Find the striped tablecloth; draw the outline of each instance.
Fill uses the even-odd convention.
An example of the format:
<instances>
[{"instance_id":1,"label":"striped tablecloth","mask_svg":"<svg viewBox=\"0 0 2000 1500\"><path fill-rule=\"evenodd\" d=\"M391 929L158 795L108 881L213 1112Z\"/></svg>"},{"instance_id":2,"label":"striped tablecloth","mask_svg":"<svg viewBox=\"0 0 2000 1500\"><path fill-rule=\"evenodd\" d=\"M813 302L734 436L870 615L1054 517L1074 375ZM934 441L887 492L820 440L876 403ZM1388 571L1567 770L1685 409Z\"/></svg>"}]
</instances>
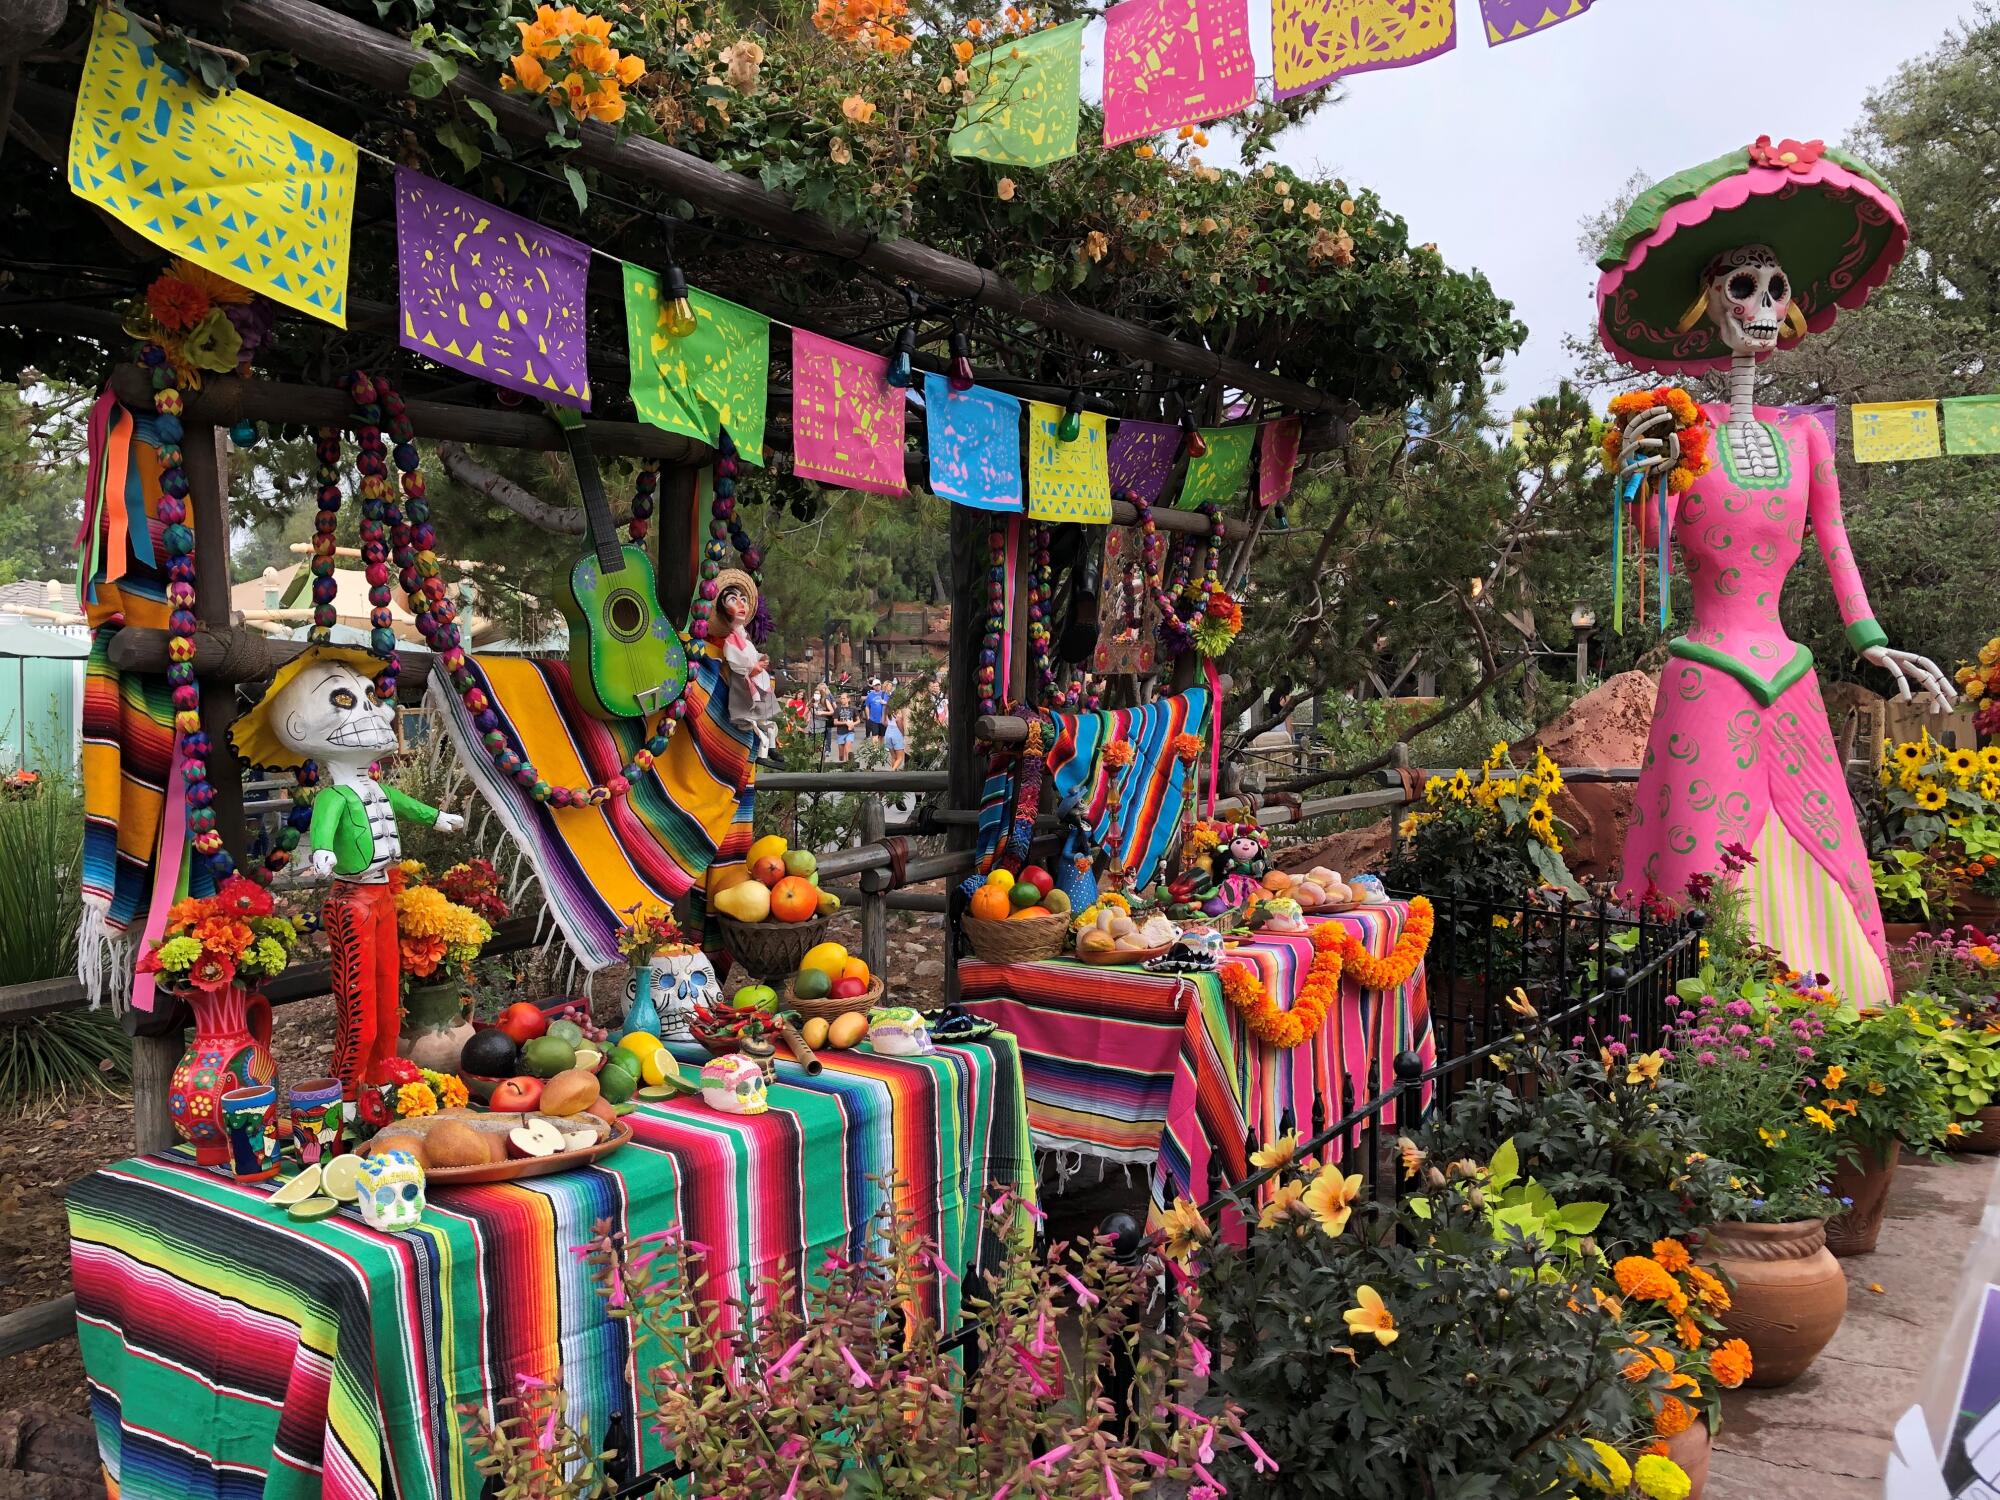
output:
<instances>
[{"instance_id":1,"label":"striped tablecloth","mask_svg":"<svg viewBox=\"0 0 2000 1500\"><path fill-rule=\"evenodd\" d=\"M1266 1141L1279 1134L1287 1111L1303 1135L1311 1131L1315 1099L1327 1123L1389 1088L1396 1052L1413 1049L1429 1065L1435 1054L1423 965L1396 991L1363 991L1350 979L1343 983L1340 1005L1313 1039L1293 1050L1275 1049L1249 1036L1215 975L1156 975L1135 967L1097 967L1062 959L1026 964L961 963L959 974L963 1007L1015 1033L1021 1052L1034 1146L1150 1168L1156 1204L1182 1194L1203 1199L1210 1153L1218 1151L1229 1180L1246 1175L1246 1135ZM1230 962L1255 962L1268 993L1289 1009L1312 961L1310 939L1301 935L1260 936L1230 950ZM1393 902L1308 921L1341 923L1379 957L1390 953L1408 915L1405 903Z\"/></svg>"},{"instance_id":2,"label":"striped tablecloth","mask_svg":"<svg viewBox=\"0 0 2000 1500\"><path fill-rule=\"evenodd\" d=\"M68 1195L79 1331L99 1445L114 1497L124 1500L305 1496L472 1500L482 1491L453 1407L512 1395L521 1373L564 1384L594 1439L645 1430L633 1398L636 1357L624 1323L607 1318L576 1252L603 1219L641 1236L675 1224L714 1252L715 1295L732 1300L789 1262L816 1264L828 1249L854 1244L880 1202L879 1180L894 1172L955 1265L972 1265L980 1243L982 1202L1001 1188L1034 1191L1017 1051L1002 1035L911 1060L832 1052L817 1079L782 1061L768 1114L727 1117L694 1100L643 1106L630 1116L636 1139L591 1167L506 1185L436 1190L419 1229L394 1235L369 1229L354 1211L302 1225L266 1201L273 1183L247 1186L195 1164L185 1150L119 1163L78 1182ZM954 1318L957 1283L940 1277L934 1291ZM664 1460L656 1435L645 1433L645 1465Z\"/></svg>"}]
</instances>

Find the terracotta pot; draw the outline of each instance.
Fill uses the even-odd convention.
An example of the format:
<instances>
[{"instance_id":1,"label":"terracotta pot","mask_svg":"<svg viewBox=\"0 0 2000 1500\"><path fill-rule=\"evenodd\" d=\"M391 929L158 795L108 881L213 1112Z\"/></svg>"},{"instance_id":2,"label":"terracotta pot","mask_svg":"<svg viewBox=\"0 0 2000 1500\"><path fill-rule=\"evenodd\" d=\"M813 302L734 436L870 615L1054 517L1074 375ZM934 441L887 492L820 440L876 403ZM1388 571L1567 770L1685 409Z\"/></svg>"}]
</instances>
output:
<instances>
[{"instance_id":1,"label":"terracotta pot","mask_svg":"<svg viewBox=\"0 0 2000 1500\"><path fill-rule=\"evenodd\" d=\"M1689 1500L1702 1500L1708 1475L1713 1439L1706 1421L1697 1420L1689 1429L1666 1441L1667 1457L1686 1473L1690 1482Z\"/></svg>"},{"instance_id":2,"label":"terracotta pot","mask_svg":"<svg viewBox=\"0 0 2000 1500\"><path fill-rule=\"evenodd\" d=\"M1965 1154L1991 1155L2000 1154L2000 1104L1992 1104L1978 1111L1965 1122L1967 1133L1947 1139L1948 1150ZM1977 1131L1970 1128L1975 1122L1979 1125Z\"/></svg>"},{"instance_id":3,"label":"terracotta pot","mask_svg":"<svg viewBox=\"0 0 2000 1500\"><path fill-rule=\"evenodd\" d=\"M1836 1257L1870 1254L1875 1250L1886 1208L1886 1199L1900 1159L1901 1143L1892 1139L1885 1148L1863 1147L1859 1159L1842 1158L1831 1181L1830 1190L1834 1197L1852 1199L1852 1207L1828 1221L1825 1227L1827 1247Z\"/></svg>"},{"instance_id":4,"label":"terracotta pot","mask_svg":"<svg viewBox=\"0 0 2000 1500\"><path fill-rule=\"evenodd\" d=\"M2000 930L2000 898L1965 889L1954 889L1952 918L1956 925L1963 926L1969 923L1979 929L1981 933L1991 935Z\"/></svg>"},{"instance_id":5,"label":"terracotta pot","mask_svg":"<svg viewBox=\"0 0 2000 1500\"><path fill-rule=\"evenodd\" d=\"M1884 921L1885 944L1892 949L1903 947L1918 935L1926 930L1925 924L1918 922L1894 922Z\"/></svg>"},{"instance_id":6,"label":"terracotta pot","mask_svg":"<svg viewBox=\"0 0 2000 1500\"><path fill-rule=\"evenodd\" d=\"M1776 1224L1716 1223L1705 1229L1701 1259L1721 1270L1732 1283L1730 1311L1721 1317L1727 1336L1745 1339L1752 1351L1755 1368L1748 1385L1767 1388L1787 1385L1805 1371L1836 1332L1845 1314L1847 1295L1844 1272L1826 1247L1824 1226L1818 1219Z\"/></svg>"},{"instance_id":7,"label":"terracotta pot","mask_svg":"<svg viewBox=\"0 0 2000 1500\"><path fill-rule=\"evenodd\" d=\"M423 985L412 984L406 991L397 1052L420 1067L446 1073L457 1073L464 1044L475 1031L469 1019L470 999L463 984L455 979Z\"/></svg>"},{"instance_id":8,"label":"terracotta pot","mask_svg":"<svg viewBox=\"0 0 2000 1500\"><path fill-rule=\"evenodd\" d=\"M266 998L233 985L214 990L189 988L183 992L194 1012L194 1036L170 1079L168 1105L176 1131L195 1148L198 1163L217 1167L230 1161L230 1150L221 1099L226 1092L275 1081L275 1065L268 1051L272 1015Z\"/></svg>"}]
</instances>

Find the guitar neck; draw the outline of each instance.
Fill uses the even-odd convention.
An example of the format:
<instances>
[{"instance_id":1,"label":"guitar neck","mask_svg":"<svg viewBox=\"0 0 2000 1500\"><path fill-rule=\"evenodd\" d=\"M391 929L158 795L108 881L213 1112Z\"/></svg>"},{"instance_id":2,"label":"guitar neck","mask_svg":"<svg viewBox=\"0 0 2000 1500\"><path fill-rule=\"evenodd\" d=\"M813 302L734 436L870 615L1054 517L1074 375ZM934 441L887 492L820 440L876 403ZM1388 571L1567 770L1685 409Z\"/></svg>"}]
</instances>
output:
<instances>
[{"instance_id":1,"label":"guitar neck","mask_svg":"<svg viewBox=\"0 0 2000 1500\"><path fill-rule=\"evenodd\" d=\"M581 492L590 542L597 555L601 571L607 574L621 571L624 561L614 519L596 459L579 415L566 408L553 408L557 421L562 428Z\"/></svg>"}]
</instances>

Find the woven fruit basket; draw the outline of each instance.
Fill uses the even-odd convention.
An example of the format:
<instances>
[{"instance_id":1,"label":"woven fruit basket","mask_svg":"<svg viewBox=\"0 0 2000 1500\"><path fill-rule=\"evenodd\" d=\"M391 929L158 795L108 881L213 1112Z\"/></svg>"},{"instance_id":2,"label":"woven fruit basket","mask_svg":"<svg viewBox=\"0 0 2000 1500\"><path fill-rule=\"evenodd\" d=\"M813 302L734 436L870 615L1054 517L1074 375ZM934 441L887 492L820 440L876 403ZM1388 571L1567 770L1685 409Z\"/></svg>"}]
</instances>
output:
<instances>
[{"instance_id":1,"label":"woven fruit basket","mask_svg":"<svg viewBox=\"0 0 2000 1500\"><path fill-rule=\"evenodd\" d=\"M730 952L743 967L760 979L771 981L782 980L795 973L806 954L823 940L829 921L824 917L814 917L802 922L788 923L774 920L751 924L720 916L719 921Z\"/></svg>"},{"instance_id":2,"label":"woven fruit basket","mask_svg":"<svg viewBox=\"0 0 2000 1500\"><path fill-rule=\"evenodd\" d=\"M867 990L861 995L839 998L833 997L805 998L796 994L796 974L785 983L782 992L782 1009L796 1012L805 1019L820 1018L830 1022L842 1015L854 1012L865 1013L883 1004L886 988L884 981L878 976L872 978Z\"/></svg>"},{"instance_id":3,"label":"woven fruit basket","mask_svg":"<svg viewBox=\"0 0 2000 1500\"><path fill-rule=\"evenodd\" d=\"M1065 914L1052 914L1047 916L1001 919L966 917L963 923L967 939L975 955L983 961L998 963L1032 962L1052 958L1060 954L1067 934L1069 919Z\"/></svg>"}]
</instances>

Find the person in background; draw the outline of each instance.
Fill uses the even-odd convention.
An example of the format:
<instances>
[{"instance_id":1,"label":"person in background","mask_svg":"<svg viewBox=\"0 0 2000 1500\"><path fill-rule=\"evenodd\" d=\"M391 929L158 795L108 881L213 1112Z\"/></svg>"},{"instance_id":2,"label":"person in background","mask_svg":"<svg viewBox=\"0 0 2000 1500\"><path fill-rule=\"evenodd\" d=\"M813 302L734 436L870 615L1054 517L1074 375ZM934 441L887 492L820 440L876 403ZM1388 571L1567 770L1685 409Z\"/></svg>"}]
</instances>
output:
<instances>
[{"instance_id":1,"label":"person in background","mask_svg":"<svg viewBox=\"0 0 2000 1500\"><path fill-rule=\"evenodd\" d=\"M888 769L895 771L905 769L909 739L909 708L905 703L885 715L884 743L889 756Z\"/></svg>"},{"instance_id":2,"label":"person in background","mask_svg":"<svg viewBox=\"0 0 2000 1500\"><path fill-rule=\"evenodd\" d=\"M882 738L885 734L885 718L886 710L893 688L893 683L878 677L871 678L864 702L867 735L872 738Z\"/></svg>"},{"instance_id":3,"label":"person in background","mask_svg":"<svg viewBox=\"0 0 2000 1500\"><path fill-rule=\"evenodd\" d=\"M826 681L823 679L813 685L808 696L807 713L807 728L817 742L822 759L831 754L834 705L833 695Z\"/></svg>"},{"instance_id":4,"label":"person in background","mask_svg":"<svg viewBox=\"0 0 2000 1500\"><path fill-rule=\"evenodd\" d=\"M842 692L835 706L832 719L832 748L834 761L844 763L852 758L855 740L855 730L859 715L854 696L851 692Z\"/></svg>"}]
</instances>

